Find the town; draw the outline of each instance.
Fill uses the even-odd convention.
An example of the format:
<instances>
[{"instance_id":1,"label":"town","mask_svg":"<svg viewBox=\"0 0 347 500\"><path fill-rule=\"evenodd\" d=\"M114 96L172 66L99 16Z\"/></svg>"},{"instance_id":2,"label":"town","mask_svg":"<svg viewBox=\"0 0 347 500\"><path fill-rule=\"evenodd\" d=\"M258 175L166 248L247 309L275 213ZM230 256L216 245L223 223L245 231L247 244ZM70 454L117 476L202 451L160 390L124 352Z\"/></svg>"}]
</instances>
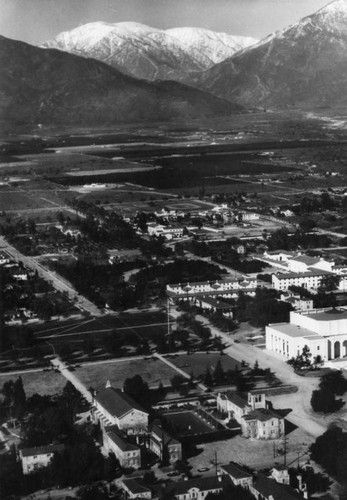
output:
<instances>
[{"instance_id":1,"label":"town","mask_svg":"<svg viewBox=\"0 0 347 500\"><path fill-rule=\"evenodd\" d=\"M3 162L0 190L0 389L0 498L78 498L82 500L118 498L177 499L257 499L344 498L346 483L344 467L347 442L345 425L347 384L347 244L343 148L339 154L324 143L281 144L281 150L269 149L253 137L244 142L231 134L227 142L216 130L202 136L180 137L180 154L157 145L154 152L143 149L143 162L136 141L122 144L122 167L108 172L106 165L115 161L104 156L103 144L90 146L63 145L53 137L35 144L25 139L15 162ZM193 163L185 185L181 185L180 168L190 158ZM16 162L26 165L19 175L15 170ZM6 155L15 147L9 142L5 145ZM45 147L58 153L46 156ZM177 162L177 172L171 172L172 162ZM257 151L247 152L248 143ZM172 177L166 186L165 175Z\"/></svg>"}]
</instances>

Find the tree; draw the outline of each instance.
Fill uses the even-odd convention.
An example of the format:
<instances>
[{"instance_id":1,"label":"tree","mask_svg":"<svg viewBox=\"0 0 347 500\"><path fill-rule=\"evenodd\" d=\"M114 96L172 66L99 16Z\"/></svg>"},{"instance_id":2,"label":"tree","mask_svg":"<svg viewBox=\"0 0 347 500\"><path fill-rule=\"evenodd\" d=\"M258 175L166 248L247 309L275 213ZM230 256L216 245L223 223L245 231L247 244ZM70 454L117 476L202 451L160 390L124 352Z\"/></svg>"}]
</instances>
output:
<instances>
[{"instance_id":1,"label":"tree","mask_svg":"<svg viewBox=\"0 0 347 500\"><path fill-rule=\"evenodd\" d=\"M151 397L150 390L148 384L144 381L140 375L136 375L131 378L127 378L124 383L123 389L125 393L126 393L136 401L142 405L146 408L150 405Z\"/></svg>"},{"instance_id":2,"label":"tree","mask_svg":"<svg viewBox=\"0 0 347 500\"><path fill-rule=\"evenodd\" d=\"M335 290L338 289L340 282L340 276L336 275L327 275L322 277L320 282L319 289L322 291L326 292L330 292Z\"/></svg>"},{"instance_id":3,"label":"tree","mask_svg":"<svg viewBox=\"0 0 347 500\"><path fill-rule=\"evenodd\" d=\"M341 400L335 400L335 394L328 389L324 388L322 389L316 390L312 392L311 403L312 409L316 412L328 413L332 413L340 409L345 403Z\"/></svg>"},{"instance_id":4,"label":"tree","mask_svg":"<svg viewBox=\"0 0 347 500\"><path fill-rule=\"evenodd\" d=\"M203 379L204 383L207 387L211 387L213 384L213 378L210 371L208 367L207 367L205 371L205 373Z\"/></svg>"},{"instance_id":5,"label":"tree","mask_svg":"<svg viewBox=\"0 0 347 500\"><path fill-rule=\"evenodd\" d=\"M333 424L325 433L317 438L315 442L310 446L311 457L314 461L320 464L326 471L326 472L334 477L339 481L346 485L347 481L346 473L347 467L347 434L339 427Z\"/></svg>"},{"instance_id":6,"label":"tree","mask_svg":"<svg viewBox=\"0 0 347 500\"><path fill-rule=\"evenodd\" d=\"M225 373L223 369L222 364L220 360L218 360L218 361L213 372L213 380L216 385L223 383L225 377Z\"/></svg>"},{"instance_id":7,"label":"tree","mask_svg":"<svg viewBox=\"0 0 347 500\"><path fill-rule=\"evenodd\" d=\"M322 389L325 389L336 395L342 396L347 390L347 381L344 377L341 371L337 370L332 370L322 376L321 378L319 387Z\"/></svg>"}]
</instances>

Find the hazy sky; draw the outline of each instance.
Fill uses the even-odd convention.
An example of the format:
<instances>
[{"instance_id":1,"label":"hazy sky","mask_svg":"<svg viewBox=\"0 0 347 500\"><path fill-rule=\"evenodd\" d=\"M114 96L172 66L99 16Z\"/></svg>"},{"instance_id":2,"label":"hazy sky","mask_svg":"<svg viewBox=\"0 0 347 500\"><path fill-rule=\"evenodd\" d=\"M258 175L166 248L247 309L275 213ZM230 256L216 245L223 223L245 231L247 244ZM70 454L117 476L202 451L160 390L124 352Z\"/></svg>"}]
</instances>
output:
<instances>
[{"instance_id":1,"label":"hazy sky","mask_svg":"<svg viewBox=\"0 0 347 500\"><path fill-rule=\"evenodd\" d=\"M118 22L123 21L135 21L159 28L186 26L202 27L237 35L246 35L261 38L277 30L287 26L327 4L330 0L0 0L0 35L34 44L38 44L55 36L62 31L69 30L79 25L94 21Z\"/></svg>"}]
</instances>

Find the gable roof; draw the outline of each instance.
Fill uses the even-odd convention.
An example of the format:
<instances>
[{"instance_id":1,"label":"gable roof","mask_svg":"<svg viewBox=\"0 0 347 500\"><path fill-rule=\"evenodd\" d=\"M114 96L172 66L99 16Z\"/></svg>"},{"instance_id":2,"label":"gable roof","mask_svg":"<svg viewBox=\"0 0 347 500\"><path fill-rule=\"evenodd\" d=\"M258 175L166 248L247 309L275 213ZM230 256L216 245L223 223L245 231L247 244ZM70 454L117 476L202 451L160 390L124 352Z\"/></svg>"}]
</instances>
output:
<instances>
[{"instance_id":1,"label":"gable roof","mask_svg":"<svg viewBox=\"0 0 347 500\"><path fill-rule=\"evenodd\" d=\"M244 470L239 466L238 465L233 463L229 463L229 464L221 466L221 469L227 473L230 476L235 479L239 479L248 478L252 477L252 474L249 473Z\"/></svg>"},{"instance_id":2,"label":"gable roof","mask_svg":"<svg viewBox=\"0 0 347 500\"><path fill-rule=\"evenodd\" d=\"M167 494L179 495L186 494L192 489L194 488L200 491L221 490L228 484L232 484L230 478L223 476L215 477L217 476L208 476L206 477L196 478L187 480L183 480L175 482L169 484L161 490L162 494L159 495L160 498Z\"/></svg>"},{"instance_id":3,"label":"gable roof","mask_svg":"<svg viewBox=\"0 0 347 500\"><path fill-rule=\"evenodd\" d=\"M141 481L137 478L130 478L128 479L123 479L122 482L125 487L133 494L139 494L144 493L151 492L150 488L147 487L143 485Z\"/></svg>"},{"instance_id":4,"label":"gable roof","mask_svg":"<svg viewBox=\"0 0 347 500\"><path fill-rule=\"evenodd\" d=\"M113 431L108 431L107 434L109 438L113 441L120 450L124 452L127 451L135 451L139 450L138 446L132 444L127 441L120 436L120 435Z\"/></svg>"},{"instance_id":5,"label":"gable roof","mask_svg":"<svg viewBox=\"0 0 347 500\"><path fill-rule=\"evenodd\" d=\"M49 445L44 446L29 448L24 448L20 450L21 455L24 457L34 456L41 455L45 455L53 453L59 453L63 452L65 448L64 444L51 444Z\"/></svg>"},{"instance_id":6,"label":"gable roof","mask_svg":"<svg viewBox=\"0 0 347 500\"><path fill-rule=\"evenodd\" d=\"M242 395L238 393L230 391L228 391L225 393L225 397L229 400L228 401L234 404L240 408L246 408L248 405L247 399Z\"/></svg>"},{"instance_id":7,"label":"gable roof","mask_svg":"<svg viewBox=\"0 0 347 500\"><path fill-rule=\"evenodd\" d=\"M262 409L257 409L252 411L246 415L245 414L242 418L248 421L251 420L256 420L261 422L265 422L273 418L282 419L284 418L271 410L267 409L264 409L260 408Z\"/></svg>"},{"instance_id":8,"label":"gable roof","mask_svg":"<svg viewBox=\"0 0 347 500\"><path fill-rule=\"evenodd\" d=\"M161 441L162 442L164 446L171 445L180 444L180 442L174 438L160 426L157 422L153 422L153 423L150 428L151 433L151 437Z\"/></svg>"},{"instance_id":9,"label":"gable roof","mask_svg":"<svg viewBox=\"0 0 347 500\"><path fill-rule=\"evenodd\" d=\"M273 479L270 479L265 476L259 473L255 480L253 486L257 491L267 499L271 497L275 500L302 500L303 498L301 494L300 494L291 487L287 485L280 483Z\"/></svg>"},{"instance_id":10,"label":"gable roof","mask_svg":"<svg viewBox=\"0 0 347 500\"><path fill-rule=\"evenodd\" d=\"M135 409L144 413L148 415L146 411L128 395L120 390L112 387L106 387L97 392L95 399L101 406L113 416L120 418L126 415L131 411Z\"/></svg>"}]
</instances>

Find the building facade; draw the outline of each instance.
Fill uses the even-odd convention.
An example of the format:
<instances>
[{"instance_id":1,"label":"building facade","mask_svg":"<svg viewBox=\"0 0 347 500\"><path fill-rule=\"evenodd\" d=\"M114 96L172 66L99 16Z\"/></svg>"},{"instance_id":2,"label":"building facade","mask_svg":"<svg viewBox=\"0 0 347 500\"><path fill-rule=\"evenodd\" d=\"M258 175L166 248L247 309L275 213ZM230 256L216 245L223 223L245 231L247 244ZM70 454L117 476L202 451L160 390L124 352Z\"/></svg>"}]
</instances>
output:
<instances>
[{"instance_id":1,"label":"building facade","mask_svg":"<svg viewBox=\"0 0 347 500\"><path fill-rule=\"evenodd\" d=\"M304 347L308 346L313 358L319 355L323 361L333 360L340 358L347 358L347 308L341 307L337 309L333 308L314 309L307 311L290 311L290 323L271 324L266 327L266 349L277 353L287 359L294 358L301 354Z\"/></svg>"}]
</instances>

